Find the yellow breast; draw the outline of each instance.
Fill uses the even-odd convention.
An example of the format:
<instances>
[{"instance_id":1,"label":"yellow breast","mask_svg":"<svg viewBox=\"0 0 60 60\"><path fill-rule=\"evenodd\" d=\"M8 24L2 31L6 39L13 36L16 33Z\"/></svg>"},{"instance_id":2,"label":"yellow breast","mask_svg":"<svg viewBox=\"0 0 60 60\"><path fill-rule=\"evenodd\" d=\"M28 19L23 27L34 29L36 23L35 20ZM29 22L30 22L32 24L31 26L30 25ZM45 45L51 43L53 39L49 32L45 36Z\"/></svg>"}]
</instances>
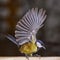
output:
<instances>
[{"instance_id":1,"label":"yellow breast","mask_svg":"<svg viewBox=\"0 0 60 60\"><path fill-rule=\"evenodd\" d=\"M27 54L31 54L35 52L37 52L37 47L35 43L29 42L24 44L20 47L19 51L22 53Z\"/></svg>"}]
</instances>

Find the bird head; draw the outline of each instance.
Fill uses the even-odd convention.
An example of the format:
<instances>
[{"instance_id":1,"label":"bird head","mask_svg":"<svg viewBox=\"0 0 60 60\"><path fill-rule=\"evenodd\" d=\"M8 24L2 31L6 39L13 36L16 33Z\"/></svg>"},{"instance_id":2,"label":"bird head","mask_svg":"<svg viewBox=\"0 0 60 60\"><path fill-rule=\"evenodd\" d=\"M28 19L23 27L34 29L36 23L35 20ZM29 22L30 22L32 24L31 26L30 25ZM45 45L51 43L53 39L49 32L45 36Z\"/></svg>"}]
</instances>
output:
<instances>
[{"instance_id":1,"label":"bird head","mask_svg":"<svg viewBox=\"0 0 60 60\"><path fill-rule=\"evenodd\" d=\"M38 48L38 49L43 48L45 50L46 49L43 42L40 40L38 40L37 39L36 44Z\"/></svg>"}]
</instances>

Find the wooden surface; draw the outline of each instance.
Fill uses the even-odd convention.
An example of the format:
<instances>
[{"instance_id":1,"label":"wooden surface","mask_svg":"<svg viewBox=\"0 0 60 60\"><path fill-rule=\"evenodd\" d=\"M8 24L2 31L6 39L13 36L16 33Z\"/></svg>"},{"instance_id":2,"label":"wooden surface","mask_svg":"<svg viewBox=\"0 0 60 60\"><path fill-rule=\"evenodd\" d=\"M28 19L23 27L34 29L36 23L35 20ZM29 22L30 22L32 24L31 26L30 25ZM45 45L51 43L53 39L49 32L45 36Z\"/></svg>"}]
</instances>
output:
<instances>
[{"instance_id":1,"label":"wooden surface","mask_svg":"<svg viewBox=\"0 0 60 60\"><path fill-rule=\"evenodd\" d=\"M60 57L29 57L29 60L60 60ZM27 60L26 57L0 57L0 60Z\"/></svg>"}]
</instances>

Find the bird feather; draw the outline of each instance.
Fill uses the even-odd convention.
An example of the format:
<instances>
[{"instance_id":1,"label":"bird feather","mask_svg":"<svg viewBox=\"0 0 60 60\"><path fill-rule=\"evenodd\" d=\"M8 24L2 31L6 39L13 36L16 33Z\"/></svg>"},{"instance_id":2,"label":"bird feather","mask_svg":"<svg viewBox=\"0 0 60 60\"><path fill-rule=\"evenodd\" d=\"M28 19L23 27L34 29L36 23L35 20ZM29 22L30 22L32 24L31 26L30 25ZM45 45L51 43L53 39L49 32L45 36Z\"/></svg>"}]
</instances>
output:
<instances>
[{"instance_id":1,"label":"bird feather","mask_svg":"<svg viewBox=\"0 0 60 60\"><path fill-rule=\"evenodd\" d=\"M15 34L16 40L18 43L19 41L19 45L23 45L21 44L28 42L32 40L31 37L32 35L36 35L36 34L40 27L41 28L43 26L43 22L44 22L46 18L46 14L45 13L46 11L42 9L34 8L33 8L30 10L23 16L21 20L19 20L16 26ZM30 37L30 39L27 38Z\"/></svg>"}]
</instances>

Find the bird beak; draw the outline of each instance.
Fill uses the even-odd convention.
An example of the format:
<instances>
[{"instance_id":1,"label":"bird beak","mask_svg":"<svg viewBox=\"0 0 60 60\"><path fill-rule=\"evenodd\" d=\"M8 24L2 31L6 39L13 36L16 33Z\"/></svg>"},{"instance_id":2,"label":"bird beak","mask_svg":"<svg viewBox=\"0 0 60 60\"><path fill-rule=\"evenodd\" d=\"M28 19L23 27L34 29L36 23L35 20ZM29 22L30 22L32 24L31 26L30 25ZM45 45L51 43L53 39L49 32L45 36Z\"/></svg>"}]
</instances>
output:
<instances>
[{"instance_id":1,"label":"bird beak","mask_svg":"<svg viewBox=\"0 0 60 60\"><path fill-rule=\"evenodd\" d=\"M46 50L46 47L44 46L41 47L45 50Z\"/></svg>"}]
</instances>

